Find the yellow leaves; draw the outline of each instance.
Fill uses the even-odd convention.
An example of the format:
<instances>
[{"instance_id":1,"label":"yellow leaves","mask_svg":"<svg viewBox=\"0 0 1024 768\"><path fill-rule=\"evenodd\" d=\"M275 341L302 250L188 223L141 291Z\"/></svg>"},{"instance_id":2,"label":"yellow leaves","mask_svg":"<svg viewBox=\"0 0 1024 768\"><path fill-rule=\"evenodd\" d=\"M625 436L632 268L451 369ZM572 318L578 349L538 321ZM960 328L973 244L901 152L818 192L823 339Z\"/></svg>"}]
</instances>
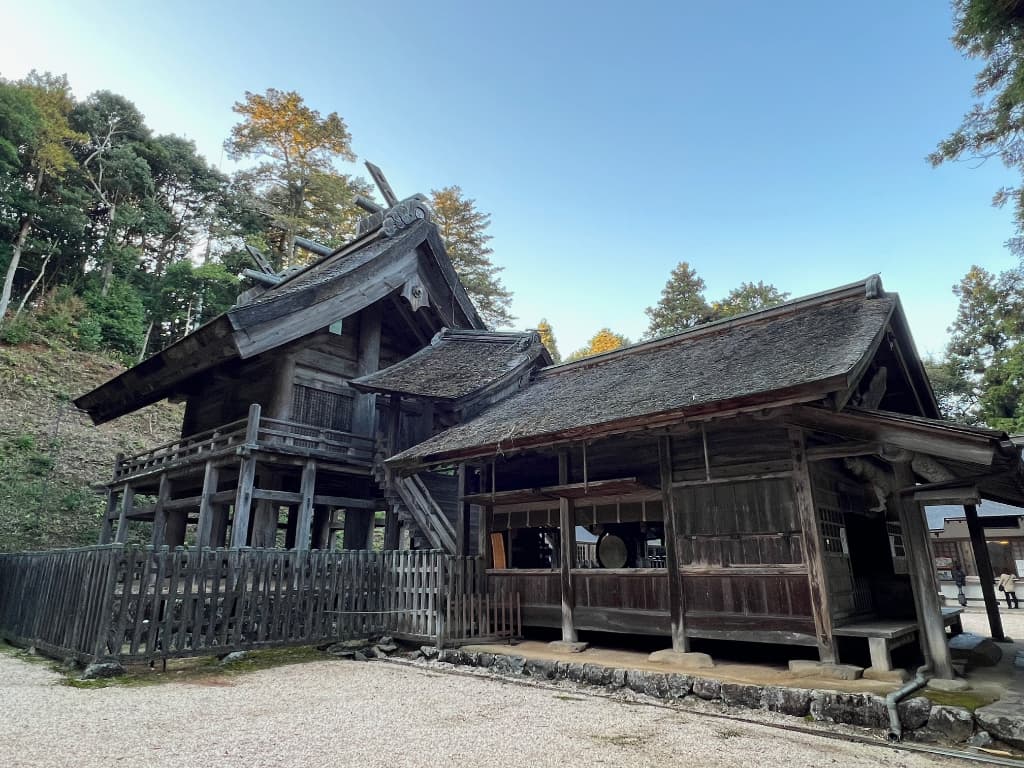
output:
<instances>
[{"instance_id":1,"label":"yellow leaves","mask_svg":"<svg viewBox=\"0 0 1024 768\"><path fill-rule=\"evenodd\" d=\"M625 345L626 339L620 335L613 333L609 328L602 328L591 340L589 344L589 354L598 354L615 350Z\"/></svg>"}]
</instances>

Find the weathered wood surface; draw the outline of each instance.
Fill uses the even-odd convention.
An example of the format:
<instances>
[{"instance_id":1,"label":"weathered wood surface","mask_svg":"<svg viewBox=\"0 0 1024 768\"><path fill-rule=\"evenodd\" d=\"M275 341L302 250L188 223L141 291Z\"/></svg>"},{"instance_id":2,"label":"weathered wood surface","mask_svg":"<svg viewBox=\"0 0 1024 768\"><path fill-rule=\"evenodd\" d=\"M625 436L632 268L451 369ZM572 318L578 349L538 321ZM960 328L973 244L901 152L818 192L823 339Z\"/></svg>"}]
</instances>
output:
<instances>
[{"instance_id":1,"label":"weathered wood surface","mask_svg":"<svg viewBox=\"0 0 1024 768\"><path fill-rule=\"evenodd\" d=\"M294 551L247 549L158 549L117 545L51 552L0 555L0 636L59 657L110 658L128 661L221 654L236 650L328 643L347 638L389 634L418 642L468 642L475 639L509 637L519 633L518 602L514 593L481 591L482 566L476 558L453 558L436 551Z\"/></svg>"}]
</instances>

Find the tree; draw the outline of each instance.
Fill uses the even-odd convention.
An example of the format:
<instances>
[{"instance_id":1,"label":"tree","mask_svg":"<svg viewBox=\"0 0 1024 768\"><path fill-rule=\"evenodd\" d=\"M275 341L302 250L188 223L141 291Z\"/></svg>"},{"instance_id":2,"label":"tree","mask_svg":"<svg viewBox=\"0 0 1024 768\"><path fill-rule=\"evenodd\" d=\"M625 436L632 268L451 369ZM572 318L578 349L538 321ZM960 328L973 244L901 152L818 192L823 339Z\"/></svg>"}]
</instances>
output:
<instances>
[{"instance_id":1,"label":"tree","mask_svg":"<svg viewBox=\"0 0 1024 768\"><path fill-rule=\"evenodd\" d=\"M682 261L674 268L657 304L645 310L649 320L649 327L645 337L651 338L681 331L706 321L712 312L703 294L705 283L686 261Z\"/></svg>"},{"instance_id":2,"label":"tree","mask_svg":"<svg viewBox=\"0 0 1024 768\"><path fill-rule=\"evenodd\" d=\"M970 423L981 422L991 427L1014 432L1024 430L1024 328L1024 268L1008 270L997 276L977 266L973 266L953 291L959 298L957 317L950 329L951 336L945 360L929 372L935 375L936 393L952 415Z\"/></svg>"},{"instance_id":3,"label":"tree","mask_svg":"<svg viewBox=\"0 0 1024 768\"><path fill-rule=\"evenodd\" d=\"M616 350L631 343L627 337L613 332L607 328L602 328L589 340L586 346L569 355L566 361L571 362L595 355Z\"/></svg>"},{"instance_id":4,"label":"tree","mask_svg":"<svg viewBox=\"0 0 1024 768\"><path fill-rule=\"evenodd\" d=\"M561 354L558 349L557 342L551 326L546 318L542 318L538 324L537 330L540 335L542 343L548 351L554 363L558 364L562 362Z\"/></svg>"},{"instance_id":5,"label":"tree","mask_svg":"<svg viewBox=\"0 0 1024 768\"><path fill-rule=\"evenodd\" d=\"M7 203L19 213L19 221L14 236L0 297L0 324L2 324L10 303L15 278L27 240L42 211L49 201L44 199L52 190L53 182L75 166L75 159L68 147L75 142L81 141L85 137L71 129L68 119L73 103L67 78L32 72L20 83L13 85L0 83L6 96L0 96L0 159L8 172L2 187L10 193Z\"/></svg>"},{"instance_id":6,"label":"tree","mask_svg":"<svg viewBox=\"0 0 1024 768\"><path fill-rule=\"evenodd\" d=\"M477 211L475 200L464 197L460 186L450 186L431 191L434 217L452 264L483 319L491 327L508 326L515 318L509 312L512 295L501 282L499 275L503 268L494 265L490 257L493 251L487 244L493 237L485 232L490 223L490 214Z\"/></svg>"},{"instance_id":7,"label":"tree","mask_svg":"<svg viewBox=\"0 0 1024 768\"><path fill-rule=\"evenodd\" d=\"M997 157L1009 168L1024 171L1024 44L1024 8L1016 0L953 0L954 22L953 44L968 57L983 60L985 65L976 73L973 94L978 100L965 115L960 126L928 157L934 167L949 160L982 160ZM1024 187L997 190L993 201L998 207L1013 201L1017 234L1008 244L1019 255L1024 255Z\"/></svg>"},{"instance_id":8,"label":"tree","mask_svg":"<svg viewBox=\"0 0 1024 768\"><path fill-rule=\"evenodd\" d=\"M225 143L226 152L234 160L257 159L257 165L238 174L261 198L272 224L282 231L275 266L291 265L295 260L295 236L308 230L311 220L321 219L323 213L311 214L310 201L324 200L330 216L348 217L353 220L350 203L354 195L340 192L350 180L335 169L336 160L354 161L356 157L350 146L351 137L343 119L335 111L324 117L319 112L307 106L299 93L270 88L263 94L246 92L244 101L236 103L232 109L243 118L232 128L230 137Z\"/></svg>"},{"instance_id":9,"label":"tree","mask_svg":"<svg viewBox=\"0 0 1024 768\"><path fill-rule=\"evenodd\" d=\"M711 307L711 314L714 319L722 319L748 312L764 309L782 303L789 297L789 293L781 292L773 285L759 281L755 284L751 282L744 282L738 287L730 291L726 297L718 302L714 302Z\"/></svg>"}]
</instances>

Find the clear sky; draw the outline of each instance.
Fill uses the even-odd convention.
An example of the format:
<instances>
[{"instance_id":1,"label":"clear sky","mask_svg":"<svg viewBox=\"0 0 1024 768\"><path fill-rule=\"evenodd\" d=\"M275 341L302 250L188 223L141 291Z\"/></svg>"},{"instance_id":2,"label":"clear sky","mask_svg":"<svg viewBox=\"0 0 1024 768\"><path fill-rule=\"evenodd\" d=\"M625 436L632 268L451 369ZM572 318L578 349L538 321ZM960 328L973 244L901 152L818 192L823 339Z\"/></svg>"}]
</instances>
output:
<instances>
[{"instance_id":1,"label":"clear sky","mask_svg":"<svg viewBox=\"0 0 1024 768\"><path fill-rule=\"evenodd\" d=\"M234 117L230 107L246 90L295 89L321 112L337 111L348 122L357 154L382 166L400 196L456 183L492 217L494 258L515 296L513 310L524 328L547 316L565 353L580 345L602 325L635 338L647 327L643 308L655 302L674 264L687 259L707 281L709 300L718 298L742 281L764 279L797 297L880 272L886 288L901 293L920 352L940 352L957 305L950 289L974 262L996 271L1016 263L1002 244L1012 234L1010 212L990 208L991 193L1015 178L998 165L929 167L924 158L968 110L975 63L964 61L950 44L951 12L939 0L869 0L845 5L811 0L692 2L329 2L322 0L146 3L1 0L0 76L16 79L32 68L67 73L79 97L99 88L120 92L136 102L155 131L185 134L216 164Z\"/></svg>"}]
</instances>

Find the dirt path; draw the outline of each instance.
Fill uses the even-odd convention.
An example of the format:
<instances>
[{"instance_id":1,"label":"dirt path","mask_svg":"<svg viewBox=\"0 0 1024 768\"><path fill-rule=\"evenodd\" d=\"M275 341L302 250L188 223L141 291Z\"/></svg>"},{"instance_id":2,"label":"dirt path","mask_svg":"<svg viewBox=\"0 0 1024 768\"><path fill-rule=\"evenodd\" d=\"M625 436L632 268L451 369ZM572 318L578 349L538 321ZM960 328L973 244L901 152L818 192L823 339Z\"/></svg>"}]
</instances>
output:
<instances>
[{"instance_id":1,"label":"dirt path","mask_svg":"<svg viewBox=\"0 0 1024 768\"><path fill-rule=\"evenodd\" d=\"M556 766L756 766L770 767L877 766L917 768L954 765L950 761L709 718L695 713L666 710L379 663L319 662L280 667L235 677L206 679L202 685L185 683L83 690L60 685L58 676L37 665L0 654L0 759L5 768L72 766L219 767L345 766L402 768L420 766L506 768Z\"/></svg>"}]
</instances>

